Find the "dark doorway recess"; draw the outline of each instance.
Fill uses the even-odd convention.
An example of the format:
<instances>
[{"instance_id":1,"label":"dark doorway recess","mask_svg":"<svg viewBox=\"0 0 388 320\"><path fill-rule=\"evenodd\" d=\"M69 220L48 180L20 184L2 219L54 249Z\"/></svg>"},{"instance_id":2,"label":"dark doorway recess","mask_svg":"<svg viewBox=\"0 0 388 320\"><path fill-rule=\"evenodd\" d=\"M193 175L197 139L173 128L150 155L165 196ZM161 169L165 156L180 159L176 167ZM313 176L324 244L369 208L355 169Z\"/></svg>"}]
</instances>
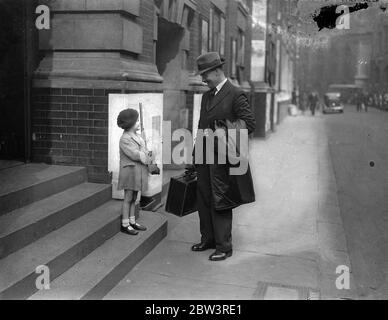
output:
<instances>
[{"instance_id":1,"label":"dark doorway recess","mask_svg":"<svg viewBox=\"0 0 388 320\"><path fill-rule=\"evenodd\" d=\"M33 48L36 49L37 43L36 37L37 33L33 26L34 18L34 9L35 1L17 0L1 0L0 3L0 159L8 159L28 161L30 157L30 103L31 77L34 66L33 61L35 55L31 53Z\"/></svg>"}]
</instances>

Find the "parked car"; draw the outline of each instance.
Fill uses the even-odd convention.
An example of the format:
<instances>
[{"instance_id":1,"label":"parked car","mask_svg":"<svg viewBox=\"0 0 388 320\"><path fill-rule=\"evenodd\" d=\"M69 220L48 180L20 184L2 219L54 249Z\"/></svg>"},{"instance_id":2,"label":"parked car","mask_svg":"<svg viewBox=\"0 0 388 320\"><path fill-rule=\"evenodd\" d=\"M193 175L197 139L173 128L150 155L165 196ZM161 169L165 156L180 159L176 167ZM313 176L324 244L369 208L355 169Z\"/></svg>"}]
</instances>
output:
<instances>
[{"instance_id":1,"label":"parked car","mask_svg":"<svg viewBox=\"0 0 388 320\"><path fill-rule=\"evenodd\" d=\"M322 112L325 114L332 113L343 113L344 111L344 106L341 100L341 93L337 92L329 92L324 95L324 103Z\"/></svg>"}]
</instances>

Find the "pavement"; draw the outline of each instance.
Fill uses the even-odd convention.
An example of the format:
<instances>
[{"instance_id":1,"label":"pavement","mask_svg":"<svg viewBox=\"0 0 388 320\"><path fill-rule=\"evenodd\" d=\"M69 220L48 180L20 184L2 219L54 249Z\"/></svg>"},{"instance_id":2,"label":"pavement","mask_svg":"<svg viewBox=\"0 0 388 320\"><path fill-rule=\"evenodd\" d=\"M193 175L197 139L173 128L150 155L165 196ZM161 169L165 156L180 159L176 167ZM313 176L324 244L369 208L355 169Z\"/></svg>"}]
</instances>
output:
<instances>
[{"instance_id":1,"label":"pavement","mask_svg":"<svg viewBox=\"0 0 388 320\"><path fill-rule=\"evenodd\" d=\"M0 170L3 170L23 165L24 163L20 161L10 160L2 160L4 159L0 160Z\"/></svg>"},{"instance_id":2,"label":"pavement","mask_svg":"<svg viewBox=\"0 0 388 320\"><path fill-rule=\"evenodd\" d=\"M388 114L373 109L368 113L355 113L352 106L347 106L344 114L326 115L318 114L314 117L308 114L287 118L267 140L255 139L250 144L250 161L257 202L234 209L233 235L234 255L221 263L207 260L212 251L196 253L190 251L190 247L200 239L198 213L179 218L164 212L168 220L168 236L147 256L107 295L105 299L252 299L288 299L293 300L386 298L387 255L386 226L388 153L384 147L386 143ZM336 287L336 280L342 274L335 274L338 266L349 267L349 288L341 289Z\"/></svg>"}]
</instances>

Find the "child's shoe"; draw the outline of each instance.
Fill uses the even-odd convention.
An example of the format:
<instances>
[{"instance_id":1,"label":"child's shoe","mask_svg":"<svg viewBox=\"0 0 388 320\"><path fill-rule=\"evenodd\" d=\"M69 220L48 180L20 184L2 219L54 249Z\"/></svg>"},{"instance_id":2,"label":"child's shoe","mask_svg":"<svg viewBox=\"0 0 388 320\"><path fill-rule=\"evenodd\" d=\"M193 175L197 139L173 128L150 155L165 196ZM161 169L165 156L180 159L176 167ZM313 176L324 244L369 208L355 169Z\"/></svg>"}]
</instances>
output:
<instances>
[{"instance_id":1,"label":"child's shoe","mask_svg":"<svg viewBox=\"0 0 388 320\"><path fill-rule=\"evenodd\" d=\"M136 235L138 234L138 230L137 232L132 226L131 228L131 225L126 226L126 227L122 225L121 226L121 232L131 235Z\"/></svg>"},{"instance_id":2,"label":"child's shoe","mask_svg":"<svg viewBox=\"0 0 388 320\"><path fill-rule=\"evenodd\" d=\"M130 225L133 229L141 231L145 231L148 229L144 226L143 226L140 224L136 222L132 224L132 222Z\"/></svg>"}]
</instances>

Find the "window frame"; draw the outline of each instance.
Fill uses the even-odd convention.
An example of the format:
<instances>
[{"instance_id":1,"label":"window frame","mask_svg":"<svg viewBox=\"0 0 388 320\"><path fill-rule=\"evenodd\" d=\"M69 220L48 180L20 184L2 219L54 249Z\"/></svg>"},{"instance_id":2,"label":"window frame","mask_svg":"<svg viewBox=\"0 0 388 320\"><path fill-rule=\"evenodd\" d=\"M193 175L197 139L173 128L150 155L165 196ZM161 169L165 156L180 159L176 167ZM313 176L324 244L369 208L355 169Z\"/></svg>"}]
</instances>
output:
<instances>
[{"instance_id":1,"label":"window frame","mask_svg":"<svg viewBox=\"0 0 388 320\"><path fill-rule=\"evenodd\" d=\"M207 21L204 17L200 17L199 22L200 20L200 31L201 29L200 38L200 53L203 54L209 52L209 21ZM206 24L206 32L204 33L204 27ZM206 34L206 39L204 39L203 35ZM204 48L204 43L206 46L206 48Z\"/></svg>"}]
</instances>

